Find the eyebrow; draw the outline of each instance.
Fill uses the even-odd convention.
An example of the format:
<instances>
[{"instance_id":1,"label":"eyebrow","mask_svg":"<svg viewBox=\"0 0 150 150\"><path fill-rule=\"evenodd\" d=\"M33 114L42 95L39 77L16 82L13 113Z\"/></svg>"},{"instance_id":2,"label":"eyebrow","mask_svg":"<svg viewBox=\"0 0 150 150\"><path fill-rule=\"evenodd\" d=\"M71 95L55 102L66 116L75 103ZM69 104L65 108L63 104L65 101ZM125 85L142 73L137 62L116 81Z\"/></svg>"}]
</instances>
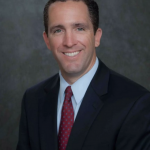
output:
<instances>
[{"instance_id":1,"label":"eyebrow","mask_svg":"<svg viewBox=\"0 0 150 150\"><path fill-rule=\"evenodd\" d=\"M71 26L74 27L81 27L88 28L88 25L84 23L72 23ZM57 28L65 29L65 27L63 25L59 24L57 25L53 25L55 26L50 27L50 32Z\"/></svg>"},{"instance_id":2,"label":"eyebrow","mask_svg":"<svg viewBox=\"0 0 150 150\"><path fill-rule=\"evenodd\" d=\"M88 27L88 25L84 23L76 23L74 24L73 25L73 26L78 27L78 26L81 27Z\"/></svg>"}]
</instances>

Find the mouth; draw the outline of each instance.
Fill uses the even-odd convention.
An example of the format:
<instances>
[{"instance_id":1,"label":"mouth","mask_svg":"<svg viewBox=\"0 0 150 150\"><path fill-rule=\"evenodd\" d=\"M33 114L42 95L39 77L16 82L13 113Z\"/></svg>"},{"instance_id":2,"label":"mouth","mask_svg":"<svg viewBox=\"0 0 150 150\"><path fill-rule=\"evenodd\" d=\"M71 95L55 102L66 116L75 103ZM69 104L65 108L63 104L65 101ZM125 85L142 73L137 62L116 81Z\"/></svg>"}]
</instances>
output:
<instances>
[{"instance_id":1,"label":"mouth","mask_svg":"<svg viewBox=\"0 0 150 150\"><path fill-rule=\"evenodd\" d=\"M72 57L77 55L81 52L79 51L75 51L77 52L67 53L63 53L64 55Z\"/></svg>"}]
</instances>

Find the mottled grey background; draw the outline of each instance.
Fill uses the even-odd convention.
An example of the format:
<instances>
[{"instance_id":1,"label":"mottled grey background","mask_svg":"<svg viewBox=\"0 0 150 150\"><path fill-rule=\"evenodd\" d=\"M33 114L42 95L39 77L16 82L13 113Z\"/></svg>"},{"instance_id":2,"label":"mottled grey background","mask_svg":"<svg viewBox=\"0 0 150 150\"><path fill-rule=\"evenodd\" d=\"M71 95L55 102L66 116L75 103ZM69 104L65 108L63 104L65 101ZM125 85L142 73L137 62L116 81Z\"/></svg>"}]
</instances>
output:
<instances>
[{"instance_id":1,"label":"mottled grey background","mask_svg":"<svg viewBox=\"0 0 150 150\"><path fill-rule=\"evenodd\" d=\"M44 29L43 24L43 17L42 19L43 8L47 0L8 0L1 0L0 3L0 150L14 150L16 146L18 138L18 129L20 114L20 106L22 97L25 90L31 86L49 77L58 71L57 65L50 51L46 47L42 37L42 33ZM146 0L97 0L100 7L100 26L103 30L103 35L100 46L97 50L97 54L106 65L111 68L129 78L142 85L146 88L150 90L150 8L150 2Z\"/></svg>"}]
</instances>

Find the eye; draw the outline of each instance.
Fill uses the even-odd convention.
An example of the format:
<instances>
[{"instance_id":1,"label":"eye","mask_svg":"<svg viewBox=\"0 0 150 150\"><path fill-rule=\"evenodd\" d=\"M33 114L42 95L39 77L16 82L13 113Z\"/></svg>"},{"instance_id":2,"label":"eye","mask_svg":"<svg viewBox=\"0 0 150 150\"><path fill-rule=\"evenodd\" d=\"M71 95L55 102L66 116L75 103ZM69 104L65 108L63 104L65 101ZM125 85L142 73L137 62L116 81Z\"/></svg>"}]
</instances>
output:
<instances>
[{"instance_id":1,"label":"eye","mask_svg":"<svg viewBox=\"0 0 150 150\"><path fill-rule=\"evenodd\" d=\"M61 31L61 29L58 29L53 32L55 33L60 33Z\"/></svg>"},{"instance_id":2,"label":"eye","mask_svg":"<svg viewBox=\"0 0 150 150\"><path fill-rule=\"evenodd\" d=\"M82 28L77 28L78 31L84 31L84 29Z\"/></svg>"}]
</instances>

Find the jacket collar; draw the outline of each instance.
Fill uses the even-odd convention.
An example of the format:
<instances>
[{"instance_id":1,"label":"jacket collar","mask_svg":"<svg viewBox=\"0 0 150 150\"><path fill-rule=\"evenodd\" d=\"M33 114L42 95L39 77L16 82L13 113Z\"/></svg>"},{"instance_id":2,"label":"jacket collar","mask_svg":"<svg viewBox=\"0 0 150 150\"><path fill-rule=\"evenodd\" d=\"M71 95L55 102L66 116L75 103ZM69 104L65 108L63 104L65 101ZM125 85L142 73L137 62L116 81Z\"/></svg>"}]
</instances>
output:
<instances>
[{"instance_id":1,"label":"jacket collar","mask_svg":"<svg viewBox=\"0 0 150 150\"><path fill-rule=\"evenodd\" d=\"M44 97L40 98L39 101L39 128L40 132L39 133L41 146L41 150L49 150L51 149L56 150L58 149L57 145L57 102L58 98L59 84L59 78L58 74L53 77L52 77L48 83L45 87L45 89L44 87L45 93Z\"/></svg>"},{"instance_id":2,"label":"jacket collar","mask_svg":"<svg viewBox=\"0 0 150 150\"><path fill-rule=\"evenodd\" d=\"M104 104L105 99L104 95L107 95L108 90L109 74L109 69L99 60L100 61L99 66L96 73L91 82L88 88L84 97L78 113L72 129L71 133L67 146L67 150L74 150L81 149L85 140L89 130L92 124L100 111ZM78 144L76 144L76 141L78 141Z\"/></svg>"}]
</instances>

